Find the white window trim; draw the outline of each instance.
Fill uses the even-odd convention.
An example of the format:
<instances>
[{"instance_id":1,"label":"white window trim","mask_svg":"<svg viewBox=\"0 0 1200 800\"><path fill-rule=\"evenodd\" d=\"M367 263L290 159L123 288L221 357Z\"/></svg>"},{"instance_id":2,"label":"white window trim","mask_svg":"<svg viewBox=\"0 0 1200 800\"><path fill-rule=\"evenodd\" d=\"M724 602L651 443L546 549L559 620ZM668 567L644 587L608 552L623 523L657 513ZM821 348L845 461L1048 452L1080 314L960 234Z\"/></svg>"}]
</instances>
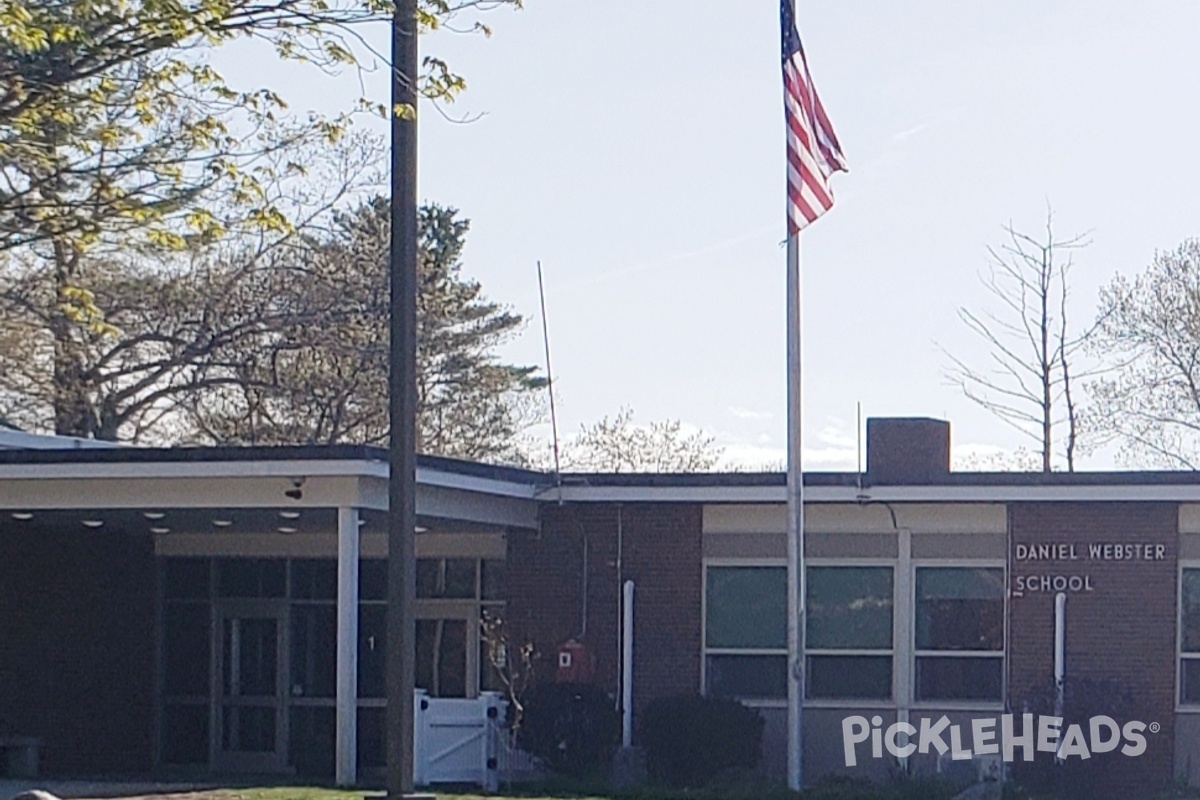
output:
<instances>
[{"instance_id":1,"label":"white window trim","mask_svg":"<svg viewBox=\"0 0 1200 800\"><path fill-rule=\"evenodd\" d=\"M805 685L803 690L805 706L823 707L876 708L881 707L891 709L897 707L899 684L898 644L901 633L898 627L897 603L899 567L895 558L872 557L868 558L856 558L851 560L823 557L805 560L805 568L885 568L891 569L892 595L892 619L891 646L887 648L808 648L807 643L807 631L804 632ZM892 662L890 691L886 698L810 698L807 694L808 656L889 656ZM806 614L804 622L807 627L808 618Z\"/></svg>"},{"instance_id":2,"label":"white window trim","mask_svg":"<svg viewBox=\"0 0 1200 800\"><path fill-rule=\"evenodd\" d=\"M924 568L1000 569L1007 589L1009 579L1007 559L971 559L913 558L911 562L911 573L908 604L911 622L908 645L910 655L906 662L908 687L911 699L909 706L912 710L1004 710L1008 696L1008 650L1009 640L1007 591L1005 591L1003 630L1004 639L1000 650L972 651L951 651L918 649L916 643L917 627L916 623L917 613L917 570ZM948 657L989 657L1001 659L1001 697L997 700L964 700L960 699L932 700L917 700L916 659L920 657Z\"/></svg>"},{"instance_id":3,"label":"white window trim","mask_svg":"<svg viewBox=\"0 0 1200 800\"><path fill-rule=\"evenodd\" d=\"M1177 598L1176 621L1176 676L1175 709L1176 713L1195 714L1200 714L1200 702L1185 702L1183 698L1183 661L1188 660L1200 660L1200 651L1185 653L1182 648L1183 630L1183 576L1185 571L1192 570L1200 571L1200 559L1179 559L1178 568L1176 594Z\"/></svg>"},{"instance_id":4,"label":"white window trim","mask_svg":"<svg viewBox=\"0 0 1200 800\"><path fill-rule=\"evenodd\" d=\"M708 572L710 567L752 567L787 568L787 559L775 558L758 558L714 557L702 559L701 612L701 648L699 693L708 697L707 684L707 665L709 655L725 655L782 656L786 659L788 655L787 647L779 648L733 648L709 647L707 643L707 593ZM748 707L766 708L787 707L787 697L780 697L733 697Z\"/></svg>"}]
</instances>

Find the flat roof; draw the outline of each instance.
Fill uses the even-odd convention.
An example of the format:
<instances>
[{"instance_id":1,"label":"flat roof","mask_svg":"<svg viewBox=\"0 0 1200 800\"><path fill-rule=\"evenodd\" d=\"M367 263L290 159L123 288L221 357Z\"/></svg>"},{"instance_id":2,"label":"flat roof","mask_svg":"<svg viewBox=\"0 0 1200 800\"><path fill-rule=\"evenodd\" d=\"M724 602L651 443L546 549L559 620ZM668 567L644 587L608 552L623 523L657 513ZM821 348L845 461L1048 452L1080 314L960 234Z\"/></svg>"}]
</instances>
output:
<instances>
[{"instance_id":1,"label":"flat roof","mask_svg":"<svg viewBox=\"0 0 1200 800\"><path fill-rule=\"evenodd\" d=\"M48 449L0 448L0 464L100 464L331 461L388 462L388 450L372 445L338 444L334 445L135 447L100 447ZM785 472L603 473L564 472L558 478L551 472L430 455L418 454L417 467L466 476L530 485L543 489L595 487L781 487L787 485ZM940 487L1097 486L1200 485L1200 471L1140 471L1014 472L947 472L922 480L877 480L870 473L805 471L803 480L806 486L843 487L919 486Z\"/></svg>"}]
</instances>

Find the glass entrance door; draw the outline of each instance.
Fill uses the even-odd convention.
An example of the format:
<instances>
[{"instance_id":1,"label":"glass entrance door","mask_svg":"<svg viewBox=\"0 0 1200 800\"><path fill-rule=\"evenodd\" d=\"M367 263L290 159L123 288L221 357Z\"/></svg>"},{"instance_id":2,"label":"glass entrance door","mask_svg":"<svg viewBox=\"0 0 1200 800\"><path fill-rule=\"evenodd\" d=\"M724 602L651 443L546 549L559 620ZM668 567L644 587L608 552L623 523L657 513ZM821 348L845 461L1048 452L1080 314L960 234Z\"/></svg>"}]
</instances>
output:
<instances>
[{"instance_id":1,"label":"glass entrance door","mask_svg":"<svg viewBox=\"0 0 1200 800\"><path fill-rule=\"evenodd\" d=\"M479 691L479 632L478 611L472 606L448 603L418 604L416 624L416 650L415 681L417 688L426 689L431 697L476 697Z\"/></svg>"},{"instance_id":2,"label":"glass entrance door","mask_svg":"<svg viewBox=\"0 0 1200 800\"><path fill-rule=\"evenodd\" d=\"M283 609L223 609L219 619L218 676L216 741L217 769L239 772L271 772L285 769L286 761L283 677Z\"/></svg>"}]
</instances>

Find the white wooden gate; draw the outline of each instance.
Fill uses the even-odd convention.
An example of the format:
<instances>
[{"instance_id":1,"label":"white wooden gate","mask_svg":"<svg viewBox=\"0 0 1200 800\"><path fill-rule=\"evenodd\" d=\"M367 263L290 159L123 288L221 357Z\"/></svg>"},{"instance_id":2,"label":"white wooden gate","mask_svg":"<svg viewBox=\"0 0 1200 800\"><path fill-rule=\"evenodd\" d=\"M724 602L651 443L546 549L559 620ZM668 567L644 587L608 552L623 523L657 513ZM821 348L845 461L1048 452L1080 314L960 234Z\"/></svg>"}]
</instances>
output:
<instances>
[{"instance_id":1,"label":"white wooden gate","mask_svg":"<svg viewBox=\"0 0 1200 800\"><path fill-rule=\"evenodd\" d=\"M478 699L430 698L424 690L417 690L414 705L414 783L422 786L438 783L476 784L488 791L496 791L499 785L501 762L506 754L505 721L507 703L498 692L484 692Z\"/></svg>"}]
</instances>

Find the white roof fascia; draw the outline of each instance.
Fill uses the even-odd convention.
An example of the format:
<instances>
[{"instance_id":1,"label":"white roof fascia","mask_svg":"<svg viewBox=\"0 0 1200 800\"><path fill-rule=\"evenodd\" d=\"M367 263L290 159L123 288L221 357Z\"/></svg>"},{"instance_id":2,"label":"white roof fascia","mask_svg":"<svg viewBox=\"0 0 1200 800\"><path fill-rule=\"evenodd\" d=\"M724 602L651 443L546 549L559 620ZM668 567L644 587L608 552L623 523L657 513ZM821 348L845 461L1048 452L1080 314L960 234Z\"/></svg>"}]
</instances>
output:
<instances>
[{"instance_id":1,"label":"white roof fascia","mask_svg":"<svg viewBox=\"0 0 1200 800\"><path fill-rule=\"evenodd\" d=\"M18 463L0 464L0 480L95 479L184 479L259 477L362 477L387 479L390 471L385 461L360 460L307 459L301 460L107 462L39 463ZM416 474L417 484L523 499L534 499L538 490L534 485L466 475L429 468L418 468Z\"/></svg>"},{"instance_id":2,"label":"white roof fascia","mask_svg":"<svg viewBox=\"0 0 1200 800\"><path fill-rule=\"evenodd\" d=\"M894 486L865 488L816 486L804 488L805 503L902 502L932 503L1076 502L1200 502L1200 484L1124 485L983 486ZM570 486L562 488L562 500L570 502L676 502L699 503L786 503L785 486L662 486L657 487L615 486ZM549 489L538 493L539 500L558 499L558 489Z\"/></svg>"},{"instance_id":3,"label":"white roof fascia","mask_svg":"<svg viewBox=\"0 0 1200 800\"><path fill-rule=\"evenodd\" d=\"M418 467L416 471L417 484L470 491L526 499L536 499L542 488L529 483L522 483L460 474L452 472Z\"/></svg>"},{"instance_id":4,"label":"white roof fascia","mask_svg":"<svg viewBox=\"0 0 1200 800\"><path fill-rule=\"evenodd\" d=\"M348 476L387 477L387 465L383 462L363 460L333 460L311 459L291 461L262 460L256 461L164 461L118 462L28 463L12 463L0 464L0 480L31 479L121 479L170 478L174 479L228 477L331 477Z\"/></svg>"}]
</instances>

